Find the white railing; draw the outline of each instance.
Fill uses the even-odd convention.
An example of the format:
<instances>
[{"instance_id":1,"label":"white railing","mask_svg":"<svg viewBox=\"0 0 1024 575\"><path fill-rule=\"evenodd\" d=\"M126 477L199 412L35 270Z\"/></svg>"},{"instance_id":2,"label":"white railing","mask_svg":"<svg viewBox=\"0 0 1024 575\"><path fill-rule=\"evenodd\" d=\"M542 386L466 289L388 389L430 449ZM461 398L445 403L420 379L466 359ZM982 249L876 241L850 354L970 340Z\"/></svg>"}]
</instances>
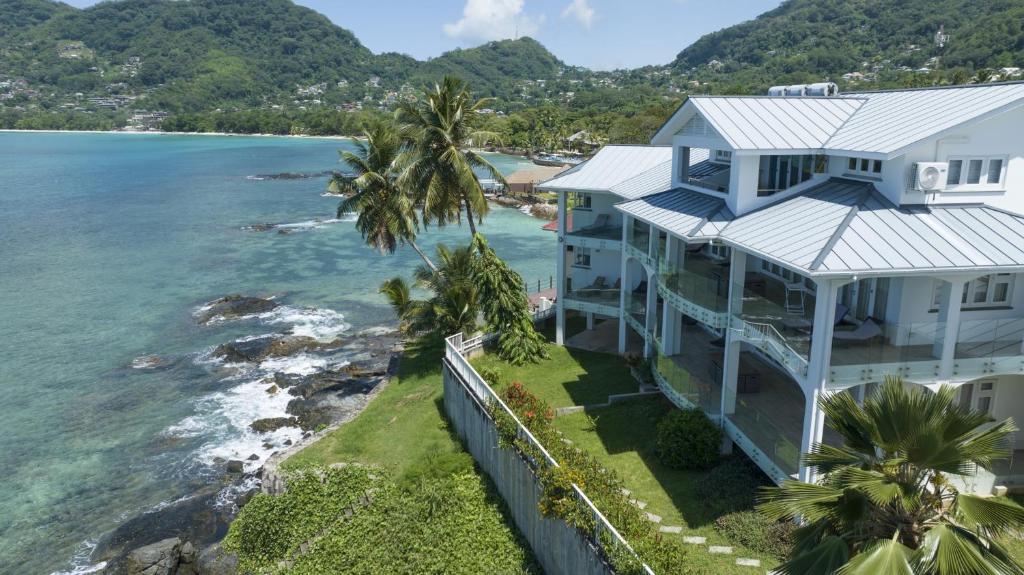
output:
<instances>
[{"instance_id":1,"label":"white railing","mask_svg":"<svg viewBox=\"0 0 1024 575\"><path fill-rule=\"evenodd\" d=\"M777 361L793 373L801 377L807 376L808 361L791 347L787 342L785 337L771 324L749 322L744 320L738 320L739 326L738 330L743 339L764 352Z\"/></svg>"},{"instance_id":2,"label":"white railing","mask_svg":"<svg viewBox=\"0 0 1024 575\"><path fill-rule=\"evenodd\" d=\"M463 339L463 334L459 333L446 339L445 358L449 366L461 379L482 404L496 406L512 418L516 425L519 438L525 441L539 453L547 465L559 467L558 463L493 389L479 374L464 355L466 344L484 336L467 339ZM601 533L606 532L611 536L614 543L622 546L639 560L634 550L577 485L573 483L573 488L577 497L591 513L594 521L595 529L592 535L595 545L601 546ZM644 563L644 574L655 575L652 570Z\"/></svg>"}]
</instances>

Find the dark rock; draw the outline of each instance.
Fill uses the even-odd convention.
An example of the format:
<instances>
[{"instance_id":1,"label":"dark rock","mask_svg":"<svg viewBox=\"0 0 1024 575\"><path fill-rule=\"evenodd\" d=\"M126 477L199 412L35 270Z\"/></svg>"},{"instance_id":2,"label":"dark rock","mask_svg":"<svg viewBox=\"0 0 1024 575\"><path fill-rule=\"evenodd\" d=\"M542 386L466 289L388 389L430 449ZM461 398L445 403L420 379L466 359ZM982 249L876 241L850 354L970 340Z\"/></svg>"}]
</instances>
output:
<instances>
[{"instance_id":1,"label":"dark rock","mask_svg":"<svg viewBox=\"0 0 1024 575\"><path fill-rule=\"evenodd\" d=\"M238 558L233 554L224 551L219 543L210 546L202 550L198 557L198 573L202 575L235 575L238 571Z\"/></svg>"},{"instance_id":2,"label":"dark rock","mask_svg":"<svg viewBox=\"0 0 1024 575\"><path fill-rule=\"evenodd\" d=\"M175 575L199 575L198 561L199 557L199 550L190 542L186 541L182 546L178 566Z\"/></svg>"},{"instance_id":3,"label":"dark rock","mask_svg":"<svg viewBox=\"0 0 1024 575\"><path fill-rule=\"evenodd\" d=\"M283 357L306 351L318 350L331 346L333 342L324 344L311 337L303 336L269 336L258 338L231 342L219 345L213 352L214 356L223 358L230 363L258 362L270 357Z\"/></svg>"},{"instance_id":4,"label":"dark rock","mask_svg":"<svg viewBox=\"0 0 1024 575\"><path fill-rule=\"evenodd\" d=\"M261 458L260 457L259 455L254 453L247 458L247 460L252 461L257 461Z\"/></svg>"},{"instance_id":5,"label":"dark rock","mask_svg":"<svg viewBox=\"0 0 1024 575\"><path fill-rule=\"evenodd\" d=\"M170 538L136 549L129 554L125 562L125 575L176 575L181 557L182 545L181 538Z\"/></svg>"},{"instance_id":6,"label":"dark rock","mask_svg":"<svg viewBox=\"0 0 1024 575\"><path fill-rule=\"evenodd\" d=\"M276 228L278 224L268 223L258 223L242 227L242 229L248 231L265 232Z\"/></svg>"},{"instance_id":7,"label":"dark rock","mask_svg":"<svg viewBox=\"0 0 1024 575\"><path fill-rule=\"evenodd\" d=\"M244 462L239 460L232 460L227 462L226 469L227 473L238 474L244 472Z\"/></svg>"},{"instance_id":8,"label":"dark rock","mask_svg":"<svg viewBox=\"0 0 1024 575\"><path fill-rule=\"evenodd\" d=\"M234 508L230 505L218 505L221 486L208 486L194 495L177 501L160 509L134 517L101 538L91 556L91 562L108 561L107 573L125 573L128 557L134 550L176 538L182 541L190 541L195 545L208 545L223 538L234 515Z\"/></svg>"},{"instance_id":9,"label":"dark rock","mask_svg":"<svg viewBox=\"0 0 1024 575\"><path fill-rule=\"evenodd\" d=\"M271 449L275 446L274 445L268 442L266 442L262 444L262 447L265 449Z\"/></svg>"},{"instance_id":10,"label":"dark rock","mask_svg":"<svg viewBox=\"0 0 1024 575\"><path fill-rule=\"evenodd\" d=\"M332 170L327 170L320 172L309 173L295 172L289 172L273 174L262 174L252 177L257 180L294 180L313 179L325 177L331 177L337 175L341 175L341 172L337 172Z\"/></svg>"},{"instance_id":11,"label":"dark rock","mask_svg":"<svg viewBox=\"0 0 1024 575\"><path fill-rule=\"evenodd\" d=\"M207 323L214 318L222 318L229 319L271 311L280 305L270 299L233 294L213 301L206 305L204 309L197 314L197 321L201 324Z\"/></svg>"},{"instance_id":12,"label":"dark rock","mask_svg":"<svg viewBox=\"0 0 1024 575\"><path fill-rule=\"evenodd\" d=\"M280 389L277 385L273 385L265 389L265 391L270 395L276 395L280 390Z\"/></svg>"},{"instance_id":13,"label":"dark rock","mask_svg":"<svg viewBox=\"0 0 1024 575\"><path fill-rule=\"evenodd\" d=\"M148 355L146 356L141 356L132 360L130 367L134 369L144 369L148 370L161 368L167 366L166 360L156 355Z\"/></svg>"},{"instance_id":14,"label":"dark rock","mask_svg":"<svg viewBox=\"0 0 1024 575\"><path fill-rule=\"evenodd\" d=\"M287 439L282 443L286 446L291 446L293 443L291 439Z\"/></svg>"},{"instance_id":15,"label":"dark rock","mask_svg":"<svg viewBox=\"0 0 1024 575\"><path fill-rule=\"evenodd\" d=\"M267 418L254 421L250 424L250 428L257 433L266 433L275 431L283 427L294 427L298 425L297 420L293 417L279 417L277 418Z\"/></svg>"}]
</instances>

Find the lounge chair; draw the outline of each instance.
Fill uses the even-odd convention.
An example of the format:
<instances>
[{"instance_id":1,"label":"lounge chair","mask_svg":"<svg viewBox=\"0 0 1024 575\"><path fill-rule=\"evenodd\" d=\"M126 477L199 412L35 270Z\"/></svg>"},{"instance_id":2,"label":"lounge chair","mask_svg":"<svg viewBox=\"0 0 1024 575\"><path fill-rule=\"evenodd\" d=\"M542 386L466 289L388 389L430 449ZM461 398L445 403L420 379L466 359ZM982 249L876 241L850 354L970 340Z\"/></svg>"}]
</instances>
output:
<instances>
[{"instance_id":1,"label":"lounge chair","mask_svg":"<svg viewBox=\"0 0 1024 575\"><path fill-rule=\"evenodd\" d=\"M849 312L849 308L843 304L837 302L835 306L834 326L838 326L845 318Z\"/></svg>"},{"instance_id":2,"label":"lounge chair","mask_svg":"<svg viewBox=\"0 0 1024 575\"><path fill-rule=\"evenodd\" d=\"M883 336L884 333L880 325L872 318L868 318L859 326L853 330L834 331L834 340L854 342L862 342Z\"/></svg>"},{"instance_id":3,"label":"lounge chair","mask_svg":"<svg viewBox=\"0 0 1024 575\"><path fill-rule=\"evenodd\" d=\"M579 290L581 292L598 292L606 288L606 278L603 276L598 276L591 285L586 287Z\"/></svg>"},{"instance_id":4,"label":"lounge chair","mask_svg":"<svg viewBox=\"0 0 1024 575\"><path fill-rule=\"evenodd\" d=\"M587 226L585 226L575 231L591 231L603 229L609 225L610 217L608 214L599 214L593 223Z\"/></svg>"}]
</instances>

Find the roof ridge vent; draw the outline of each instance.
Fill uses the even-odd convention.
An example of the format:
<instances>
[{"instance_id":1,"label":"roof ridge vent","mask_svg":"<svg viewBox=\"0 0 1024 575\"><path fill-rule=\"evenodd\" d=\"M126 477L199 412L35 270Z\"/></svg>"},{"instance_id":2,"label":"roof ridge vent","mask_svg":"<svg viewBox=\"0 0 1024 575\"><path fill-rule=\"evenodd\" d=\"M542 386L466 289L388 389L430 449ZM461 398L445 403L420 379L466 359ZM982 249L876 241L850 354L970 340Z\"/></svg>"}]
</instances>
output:
<instances>
[{"instance_id":1,"label":"roof ridge vent","mask_svg":"<svg viewBox=\"0 0 1024 575\"><path fill-rule=\"evenodd\" d=\"M773 86L768 91L768 96L799 97L809 96L814 97L830 97L839 95L839 90L837 84L830 82L820 82L822 83L804 84L800 84L784 86Z\"/></svg>"}]
</instances>

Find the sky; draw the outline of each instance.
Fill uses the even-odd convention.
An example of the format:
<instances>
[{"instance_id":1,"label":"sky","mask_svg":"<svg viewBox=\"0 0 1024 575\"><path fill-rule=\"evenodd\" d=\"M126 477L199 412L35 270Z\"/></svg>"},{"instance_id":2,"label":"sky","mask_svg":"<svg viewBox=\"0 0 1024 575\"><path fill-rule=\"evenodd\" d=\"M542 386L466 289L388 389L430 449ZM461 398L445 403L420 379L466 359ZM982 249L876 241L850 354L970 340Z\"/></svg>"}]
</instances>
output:
<instances>
[{"instance_id":1,"label":"sky","mask_svg":"<svg viewBox=\"0 0 1024 575\"><path fill-rule=\"evenodd\" d=\"M379 0L354 3L343 0L297 0L298 4L310 7L324 14L337 24L352 31L373 52L402 52L424 61L449 50L475 46L489 41L528 35L538 40L564 62L597 70L628 68L669 63L681 50L705 34L752 18L779 5L780 0L726 0L720 3L695 0ZM64 0L72 5L83 7L95 4L97 0Z\"/></svg>"}]
</instances>

